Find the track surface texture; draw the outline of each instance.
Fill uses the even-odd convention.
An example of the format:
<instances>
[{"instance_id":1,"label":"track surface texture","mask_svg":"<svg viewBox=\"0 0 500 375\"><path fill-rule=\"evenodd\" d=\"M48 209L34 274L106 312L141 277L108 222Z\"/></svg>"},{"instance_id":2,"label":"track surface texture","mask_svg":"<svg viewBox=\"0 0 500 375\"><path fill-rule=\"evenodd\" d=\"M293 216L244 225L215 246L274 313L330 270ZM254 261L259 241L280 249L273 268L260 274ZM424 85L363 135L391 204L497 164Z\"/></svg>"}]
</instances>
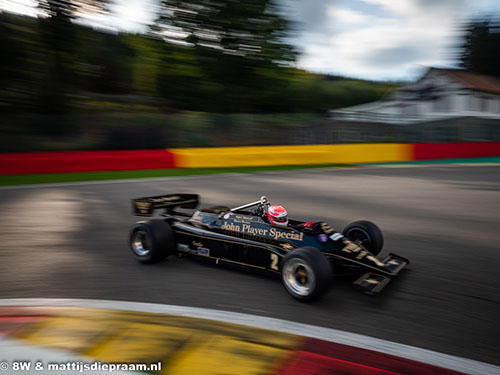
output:
<instances>
[{"instance_id":1,"label":"track surface texture","mask_svg":"<svg viewBox=\"0 0 500 375\"><path fill-rule=\"evenodd\" d=\"M219 175L162 180L0 189L0 298L76 298L109 299L172 304L234 311L283 319L353 332L454 355L500 365L500 229L500 166L427 166L415 167L272 172L243 175ZM353 220L368 219L381 226L385 236L385 247L381 256L392 251L410 259L410 265L377 296L367 296L353 289L349 279L336 279L328 293L321 300L308 304L297 302L287 295L279 280L184 258L172 257L161 263L147 266L136 262L128 247L128 230L137 219L131 215L131 198L179 192L200 193L203 206L223 204L233 206L256 200L264 193L273 203L284 204L292 218L307 220L324 220L339 230Z\"/></svg>"}]
</instances>

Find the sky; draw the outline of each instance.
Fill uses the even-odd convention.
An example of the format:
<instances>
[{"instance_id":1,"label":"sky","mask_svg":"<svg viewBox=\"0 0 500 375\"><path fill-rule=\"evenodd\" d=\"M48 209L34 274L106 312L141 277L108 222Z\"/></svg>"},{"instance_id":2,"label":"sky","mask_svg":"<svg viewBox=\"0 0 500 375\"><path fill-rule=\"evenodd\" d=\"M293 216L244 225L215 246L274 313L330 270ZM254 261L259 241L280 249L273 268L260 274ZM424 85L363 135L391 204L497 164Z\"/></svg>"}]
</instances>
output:
<instances>
[{"instance_id":1,"label":"sky","mask_svg":"<svg viewBox=\"0 0 500 375\"><path fill-rule=\"evenodd\" d=\"M319 0L277 0L284 16L294 21L296 29L291 40L299 52L296 66L310 71L373 80L415 80L428 67L454 67L456 56L463 32L462 24L473 17L500 15L500 0ZM96 26L135 32L143 32L154 19L158 0L116 0L111 8L112 14L103 19L91 19L90 23ZM0 8L26 14L33 13L34 0L0 0Z\"/></svg>"},{"instance_id":2,"label":"sky","mask_svg":"<svg viewBox=\"0 0 500 375\"><path fill-rule=\"evenodd\" d=\"M378 80L415 80L428 66L441 67L453 67L458 49L462 40L464 22L473 17L500 14L500 0L494 0L313 0L281 0L289 10L289 15L303 26L296 42L302 52L297 62L299 67L312 71Z\"/></svg>"}]
</instances>

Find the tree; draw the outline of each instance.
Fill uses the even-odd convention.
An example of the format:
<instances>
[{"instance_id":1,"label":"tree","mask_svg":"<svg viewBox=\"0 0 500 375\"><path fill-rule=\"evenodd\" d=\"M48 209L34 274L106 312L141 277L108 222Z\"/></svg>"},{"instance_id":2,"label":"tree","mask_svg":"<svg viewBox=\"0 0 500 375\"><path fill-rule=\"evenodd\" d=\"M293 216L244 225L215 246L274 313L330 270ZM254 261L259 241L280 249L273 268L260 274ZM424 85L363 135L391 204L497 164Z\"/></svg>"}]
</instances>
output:
<instances>
[{"instance_id":1,"label":"tree","mask_svg":"<svg viewBox=\"0 0 500 375\"><path fill-rule=\"evenodd\" d=\"M189 58L186 64L194 69L180 80L172 76L160 83L162 93L184 92L188 96L187 88L199 87L191 93L195 97L204 96L202 106L209 110L227 112L266 111L273 103L263 103L267 92L284 84L285 69L278 69L283 65L290 65L295 59L295 49L285 41L293 25L279 14L277 5L271 0L163 0L157 21L152 31L170 42L184 46L186 50L185 56L193 56L195 60ZM179 66L183 62L178 60L165 62ZM169 100L174 104L177 98L170 96Z\"/></svg>"},{"instance_id":2,"label":"tree","mask_svg":"<svg viewBox=\"0 0 500 375\"><path fill-rule=\"evenodd\" d=\"M8 51L8 53L3 53L0 59L0 86L3 88L7 87L10 82L18 78L22 71L22 66L26 58L26 46L28 38L25 31L26 27L20 27L17 21L18 17L11 17L11 15L7 13L0 13L0 51Z\"/></svg>"},{"instance_id":3,"label":"tree","mask_svg":"<svg viewBox=\"0 0 500 375\"><path fill-rule=\"evenodd\" d=\"M463 51L460 57L462 67L478 73L500 77L500 20L482 20L469 23L466 30L465 42L463 46Z\"/></svg>"},{"instance_id":4,"label":"tree","mask_svg":"<svg viewBox=\"0 0 500 375\"><path fill-rule=\"evenodd\" d=\"M78 44L76 27L71 21L86 14L92 14L106 11L109 0L39 0L38 5L40 9L47 17L39 19L40 34L45 56L45 78L40 82L39 91L39 108L42 112L53 113L65 112L67 108L67 94L74 79L74 61L73 57Z\"/></svg>"},{"instance_id":5,"label":"tree","mask_svg":"<svg viewBox=\"0 0 500 375\"><path fill-rule=\"evenodd\" d=\"M44 13L50 17L56 17L61 16L70 19L81 17L91 14L102 13L106 11L110 0L38 0L38 6Z\"/></svg>"},{"instance_id":6,"label":"tree","mask_svg":"<svg viewBox=\"0 0 500 375\"><path fill-rule=\"evenodd\" d=\"M291 28L290 22L279 15L278 9L273 0L222 0L218 1L208 0L162 0L158 19L155 26L154 31L162 33L174 41L215 49L226 54L260 60L278 62L287 62L294 61L295 55L293 47L284 42Z\"/></svg>"}]
</instances>

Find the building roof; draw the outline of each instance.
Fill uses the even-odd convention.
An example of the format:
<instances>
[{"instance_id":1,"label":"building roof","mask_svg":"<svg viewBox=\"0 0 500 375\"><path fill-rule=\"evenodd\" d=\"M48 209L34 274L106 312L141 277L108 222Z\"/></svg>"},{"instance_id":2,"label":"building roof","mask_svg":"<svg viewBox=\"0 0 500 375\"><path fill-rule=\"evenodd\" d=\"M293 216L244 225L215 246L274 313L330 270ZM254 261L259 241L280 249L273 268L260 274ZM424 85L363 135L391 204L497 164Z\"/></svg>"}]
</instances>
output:
<instances>
[{"instance_id":1,"label":"building roof","mask_svg":"<svg viewBox=\"0 0 500 375\"><path fill-rule=\"evenodd\" d=\"M500 94L500 80L494 77L470 72L465 70L455 69L449 69L431 68L430 70L442 72L459 82L466 87L473 90L492 93Z\"/></svg>"}]
</instances>

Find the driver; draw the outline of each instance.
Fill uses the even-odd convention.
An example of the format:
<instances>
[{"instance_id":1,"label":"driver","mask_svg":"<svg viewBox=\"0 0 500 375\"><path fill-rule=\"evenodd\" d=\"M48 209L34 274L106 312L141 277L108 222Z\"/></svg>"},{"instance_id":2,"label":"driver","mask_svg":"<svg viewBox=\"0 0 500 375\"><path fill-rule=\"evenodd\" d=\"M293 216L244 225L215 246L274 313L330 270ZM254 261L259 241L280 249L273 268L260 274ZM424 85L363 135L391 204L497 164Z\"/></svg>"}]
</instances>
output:
<instances>
[{"instance_id":1,"label":"driver","mask_svg":"<svg viewBox=\"0 0 500 375\"><path fill-rule=\"evenodd\" d=\"M288 224L288 217L286 209L283 206L279 205L272 205L268 208L267 213L268 222L274 225L286 227Z\"/></svg>"},{"instance_id":2,"label":"driver","mask_svg":"<svg viewBox=\"0 0 500 375\"><path fill-rule=\"evenodd\" d=\"M266 221L273 225L284 227L290 226L293 228L300 230L303 228L306 229L311 229L315 223L311 221L309 222L297 224L296 223L292 225L288 220L288 215L286 210L283 206L279 205L270 205L267 200L267 197L263 196L260 200L263 202L253 214L263 217L262 218Z\"/></svg>"}]
</instances>

